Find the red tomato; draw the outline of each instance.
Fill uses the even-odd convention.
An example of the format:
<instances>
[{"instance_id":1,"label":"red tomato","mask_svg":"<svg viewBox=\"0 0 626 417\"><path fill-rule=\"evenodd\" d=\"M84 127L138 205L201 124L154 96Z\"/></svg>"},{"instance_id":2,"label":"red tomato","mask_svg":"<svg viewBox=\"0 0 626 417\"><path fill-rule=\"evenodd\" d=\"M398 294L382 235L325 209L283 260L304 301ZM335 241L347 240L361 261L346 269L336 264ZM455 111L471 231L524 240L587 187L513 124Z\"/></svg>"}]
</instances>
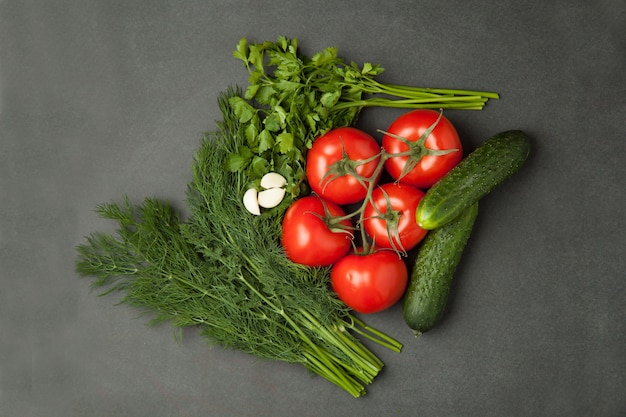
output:
<instances>
[{"instance_id":1,"label":"red tomato","mask_svg":"<svg viewBox=\"0 0 626 417\"><path fill-rule=\"evenodd\" d=\"M427 231L419 226L416 221L416 211L419 203L425 193L419 189L408 184L396 183L388 183L377 187L372 193L372 200L365 206L363 225L367 233L374 241L375 245L379 247L397 249L403 251L407 251L415 247L426 235Z\"/></svg>"},{"instance_id":2,"label":"red tomato","mask_svg":"<svg viewBox=\"0 0 626 417\"><path fill-rule=\"evenodd\" d=\"M296 200L287 210L284 217L282 227L282 245L288 258L295 263L311 266L326 266L332 264L347 254L351 247L352 234L345 231L331 231L325 219L325 206L331 216L344 216L345 212L336 204L323 200L317 196L313 195ZM351 223L348 218L340 223L343 227L350 227Z\"/></svg>"},{"instance_id":3,"label":"red tomato","mask_svg":"<svg viewBox=\"0 0 626 417\"><path fill-rule=\"evenodd\" d=\"M408 271L404 262L395 252L383 250L368 255L350 254L338 261L331 269L330 278L332 287L336 294L347 306L360 313L373 313L382 311L392 306L402 298L408 283Z\"/></svg>"},{"instance_id":4,"label":"red tomato","mask_svg":"<svg viewBox=\"0 0 626 417\"><path fill-rule=\"evenodd\" d=\"M392 154L413 150L410 161L408 156L391 157L385 163L385 169L395 179L424 189L430 187L461 161L463 154L462 145L457 132L452 123L438 111L426 109L417 109L404 114L395 120L388 129L382 141L382 146L387 153ZM434 123L437 123L429 134L421 140L420 139ZM398 137L404 138L412 143L411 148ZM443 154L439 151L449 151L457 149L454 151ZM434 154L428 150L435 150Z\"/></svg>"},{"instance_id":5,"label":"red tomato","mask_svg":"<svg viewBox=\"0 0 626 417\"><path fill-rule=\"evenodd\" d=\"M372 136L360 130L350 127L340 127L332 130L316 139L307 154L306 169L306 175L310 186L313 191L327 200L341 205L359 202L365 198L367 191L367 184L371 181L377 181L379 178L372 178L379 163L381 150L380 146ZM372 160L366 163L357 163L365 160ZM357 176L363 177L361 183Z\"/></svg>"}]
</instances>

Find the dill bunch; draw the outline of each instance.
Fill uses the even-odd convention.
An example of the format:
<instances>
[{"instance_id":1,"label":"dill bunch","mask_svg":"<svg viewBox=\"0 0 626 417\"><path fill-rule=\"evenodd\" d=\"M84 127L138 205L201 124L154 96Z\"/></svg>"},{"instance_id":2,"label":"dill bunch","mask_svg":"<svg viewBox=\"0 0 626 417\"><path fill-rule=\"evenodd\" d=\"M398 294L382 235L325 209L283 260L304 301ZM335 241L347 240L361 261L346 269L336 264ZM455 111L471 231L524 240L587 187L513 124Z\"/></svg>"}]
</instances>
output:
<instances>
[{"instance_id":1,"label":"dill bunch","mask_svg":"<svg viewBox=\"0 0 626 417\"><path fill-rule=\"evenodd\" d=\"M93 286L106 288L104 295L118 290L124 294L121 302L154 314L150 324L168 322L177 327L195 326L212 343L269 359L297 363L337 385L355 397L361 396L383 367L383 362L360 341L359 337L366 338L395 351L400 351L401 345L390 337L358 320L329 289L327 284L328 270L324 268L309 268L289 262L282 251L279 240L283 206L267 211L261 216L247 216L240 198L249 185L246 174L229 172L225 168L229 155L246 141L245 133L229 102L240 92L230 89L221 95L218 102L223 115L217 131L206 135L195 157L187 193L188 218L182 221L179 214L168 202L148 198L136 206L125 199L121 202L99 205L96 210L101 217L118 222L116 233L93 232L77 249L76 269L81 276L94 276Z\"/></svg>"}]
</instances>

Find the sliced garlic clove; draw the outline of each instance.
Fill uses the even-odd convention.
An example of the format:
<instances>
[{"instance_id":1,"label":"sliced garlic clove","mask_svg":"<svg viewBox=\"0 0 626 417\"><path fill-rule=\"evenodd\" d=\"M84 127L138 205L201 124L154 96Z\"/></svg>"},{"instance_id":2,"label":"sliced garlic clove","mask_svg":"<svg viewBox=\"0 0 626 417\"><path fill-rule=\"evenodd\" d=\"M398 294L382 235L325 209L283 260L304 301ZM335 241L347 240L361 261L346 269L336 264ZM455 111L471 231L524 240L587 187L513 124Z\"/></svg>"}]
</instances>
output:
<instances>
[{"instance_id":1,"label":"sliced garlic clove","mask_svg":"<svg viewBox=\"0 0 626 417\"><path fill-rule=\"evenodd\" d=\"M283 176L275 172L271 172L264 175L261 180L260 184L264 189L279 188L283 187L287 184L287 180Z\"/></svg>"},{"instance_id":2,"label":"sliced garlic clove","mask_svg":"<svg viewBox=\"0 0 626 417\"><path fill-rule=\"evenodd\" d=\"M265 190L258 193L258 202L259 206L266 208L270 208L275 207L282 201L285 195L285 189L281 188L272 188Z\"/></svg>"},{"instance_id":3,"label":"sliced garlic clove","mask_svg":"<svg viewBox=\"0 0 626 417\"><path fill-rule=\"evenodd\" d=\"M252 214L256 215L260 215L260 209L258 201L258 191L254 188L249 188L244 194L243 199L243 203L246 209Z\"/></svg>"}]
</instances>

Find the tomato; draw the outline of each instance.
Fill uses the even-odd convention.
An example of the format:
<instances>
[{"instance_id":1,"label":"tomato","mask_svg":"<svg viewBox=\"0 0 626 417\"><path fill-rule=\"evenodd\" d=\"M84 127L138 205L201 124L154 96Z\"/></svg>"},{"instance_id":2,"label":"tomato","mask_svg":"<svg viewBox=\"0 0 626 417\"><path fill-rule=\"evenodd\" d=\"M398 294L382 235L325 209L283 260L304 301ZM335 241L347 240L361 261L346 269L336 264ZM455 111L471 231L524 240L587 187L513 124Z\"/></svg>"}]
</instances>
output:
<instances>
[{"instance_id":1,"label":"tomato","mask_svg":"<svg viewBox=\"0 0 626 417\"><path fill-rule=\"evenodd\" d=\"M331 285L335 293L347 306L360 313L373 313L382 311L392 306L402 298L408 284L408 270L403 260L393 251L382 250L366 255L350 254L341 259L332 267L330 275Z\"/></svg>"},{"instance_id":2,"label":"tomato","mask_svg":"<svg viewBox=\"0 0 626 417\"><path fill-rule=\"evenodd\" d=\"M461 161L463 154L462 145L457 132L452 123L438 111L426 109L418 109L406 113L399 117L391 124L382 140L382 147L388 154L397 154L411 149L411 156L403 156L391 157L385 161L385 169L396 180L425 189L430 187ZM429 135L427 131L435 123L436 123ZM410 142L410 146L406 143L400 137Z\"/></svg>"},{"instance_id":3,"label":"tomato","mask_svg":"<svg viewBox=\"0 0 626 417\"><path fill-rule=\"evenodd\" d=\"M376 178L372 178L380 161L381 148L377 141L370 135L360 130L350 127L341 127L332 130L316 139L307 154L306 169L306 175L310 186L313 191L327 200L340 205L356 203L364 199L366 195L369 182L378 180L379 174ZM367 160L370 162L358 162Z\"/></svg>"},{"instance_id":4,"label":"tomato","mask_svg":"<svg viewBox=\"0 0 626 417\"><path fill-rule=\"evenodd\" d=\"M365 207L363 225L367 233L374 241L375 245L379 247L397 249L401 251L407 251L415 247L426 235L427 231L419 226L416 221L416 211L419 203L425 194L422 190L407 184L397 183L388 183L377 187L372 193L372 199Z\"/></svg>"},{"instance_id":5,"label":"tomato","mask_svg":"<svg viewBox=\"0 0 626 417\"><path fill-rule=\"evenodd\" d=\"M345 212L336 204L326 201L315 195L311 195L297 200L288 208L283 219L281 241L287 256L292 262L310 266L326 266L332 264L347 254L351 247L352 235L349 230L330 230L351 227L350 219L345 219L337 225L327 224L325 206L331 216L345 216Z\"/></svg>"}]
</instances>

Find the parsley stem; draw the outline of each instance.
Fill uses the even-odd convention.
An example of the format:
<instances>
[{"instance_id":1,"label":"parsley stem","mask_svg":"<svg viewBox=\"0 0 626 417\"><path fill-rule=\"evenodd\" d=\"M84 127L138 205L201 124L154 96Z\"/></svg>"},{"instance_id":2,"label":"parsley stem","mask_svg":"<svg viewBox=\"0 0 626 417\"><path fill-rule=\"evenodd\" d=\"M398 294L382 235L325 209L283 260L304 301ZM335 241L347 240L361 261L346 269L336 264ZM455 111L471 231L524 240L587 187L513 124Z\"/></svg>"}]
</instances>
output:
<instances>
[{"instance_id":1,"label":"parsley stem","mask_svg":"<svg viewBox=\"0 0 626 417\"><path fill-rule=\"evenodd\" d=\"M452 96L456 97L467 96L479 96L488 99L499 99L499 95L493 92L458 89L425 88L421 87L408 86L393 84L380 83L372 78L368 79L363 78L359 80L364 84L363 91L374 94L375 93L392 95L398 97L410 98L428 96L433 97Z\"/></svg>"},{"instance_id":2,"label":"parsley stem","mask_svg":"<svg viewBox=\"0 0 626 417\"><path fill-rule=\"evenodd\" d=\"M366 98L361 100L349 101L343 101L336 104L331 111L336 111L351 108L378 107L413 109L447 109L470 110L480 110L485 106L485 100L473 98L468 100L456 97L449 101L447 98L441 98L436 101L428 100L407 100L376 98Z\"/></svg>"},{"instance_id":3,"label":"parsley stem","mask_svg":"<svg viewBox=\"0 0 626 417\"><path fill-rule=\"evenodd\" d=\"M382 93L395 91L396 92L423 93L427 94L440 95L469 96L477 95L489 99L499 99L499 94L494 92L454 89L449 89L427 88L406 86L391 84L381 84L374 81L377 84L382 88Z\"/></svg>"}]
</instances>

